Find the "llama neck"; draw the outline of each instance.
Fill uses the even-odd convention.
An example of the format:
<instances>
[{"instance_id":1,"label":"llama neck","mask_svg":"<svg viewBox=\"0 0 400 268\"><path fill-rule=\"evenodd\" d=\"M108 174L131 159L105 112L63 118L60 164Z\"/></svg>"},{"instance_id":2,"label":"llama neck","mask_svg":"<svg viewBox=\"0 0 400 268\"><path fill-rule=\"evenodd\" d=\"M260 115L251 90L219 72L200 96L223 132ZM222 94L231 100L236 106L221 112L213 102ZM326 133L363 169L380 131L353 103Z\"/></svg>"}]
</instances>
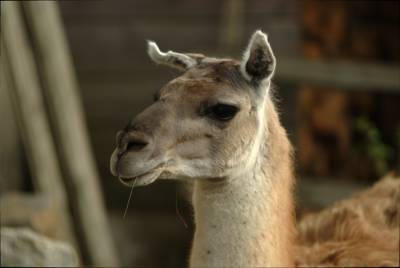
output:
<instances>
[{"instance_id":1,"label":"llama neck","mask_svg":"<svg viewBox=\"0 0 400 268\"><path fill-rule=\"evenodd\" d=\"M290 154L290 145L286 138L286 134L280 125L274 110L272 110L272 121L268 122L268 140L262 147L253 168L240 175L236 175L219 182L208 180L196 181L193 199L194 204L196 228L190 261L191 267L213 267L286 266L293 266L292 251L294 227L292 196L292 178Z\"/></svg>"}]
</instances>

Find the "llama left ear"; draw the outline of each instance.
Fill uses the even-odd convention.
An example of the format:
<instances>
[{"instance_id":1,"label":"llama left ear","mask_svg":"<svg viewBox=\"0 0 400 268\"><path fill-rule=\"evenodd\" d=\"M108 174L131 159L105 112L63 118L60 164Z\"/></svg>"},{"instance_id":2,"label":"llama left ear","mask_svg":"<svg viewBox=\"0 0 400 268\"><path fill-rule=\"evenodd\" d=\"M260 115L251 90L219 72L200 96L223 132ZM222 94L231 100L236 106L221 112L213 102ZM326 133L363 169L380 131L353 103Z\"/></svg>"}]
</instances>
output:
<instances>
[{"instance_id":1,"label":"llama left ear","mask_svg":"<svg viewBox=\"0 0 400 268\"><path fill-rule=\"evenodd\" d=\"M269 43L268 38L266 34L259 30L252 35L252 36L243 57L241 64L241 71L246 80L250 82L260 82L267 79L271 79L274 73L275 68L276 64L276 60Z\"/></svg>"},{"instance_id":2,"label":"llama left ear","mask_svg":"<svg viewBox=\"0 0 400 268\"><path fill-rule=\"evenodd\" d=\"M156 43L152 41L148 41L147 46L148 44L148 53L151 59L156 63L165 65L184 71L192 67L197 64L197 63L196 59L189 56L185 54L172 51L165 52L161 52Z\"/></svg>"}]
</instances>

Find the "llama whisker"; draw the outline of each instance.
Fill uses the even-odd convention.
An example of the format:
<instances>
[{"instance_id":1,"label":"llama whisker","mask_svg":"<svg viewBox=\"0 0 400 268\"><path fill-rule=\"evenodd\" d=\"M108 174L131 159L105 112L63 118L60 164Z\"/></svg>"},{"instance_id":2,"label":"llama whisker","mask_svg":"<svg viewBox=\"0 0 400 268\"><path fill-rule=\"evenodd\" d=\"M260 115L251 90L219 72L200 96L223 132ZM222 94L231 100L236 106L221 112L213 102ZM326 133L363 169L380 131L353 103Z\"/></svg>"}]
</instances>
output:
<instances>
[{"instance_id":1,"label":"llama whisker","mask_svg":"<svg viewBox=\"0 0 400 268\"><path fill-rule=\"evenodd\" d=\"M175 207L176 213L178 217L181 221L186 229L188 228L188 226L185 220L181 214L178 206L178 191L176 188L176 200L175 205L176 205Z\"/></svg>"},{"instance_id":2,"label":"llama whisker","mask_svg":"<svg viewBox=\"0 0 400 268\"><path fill-rule=\"evenodd\" d=\"M135 178L131 188L130 194L127 202L125 210L123 215L123 219L127 218L126 217L127 212L129 207L130 201L132 197L134 187L135 187L136 182L136 178Z\"/></svg>"}]
</instances>

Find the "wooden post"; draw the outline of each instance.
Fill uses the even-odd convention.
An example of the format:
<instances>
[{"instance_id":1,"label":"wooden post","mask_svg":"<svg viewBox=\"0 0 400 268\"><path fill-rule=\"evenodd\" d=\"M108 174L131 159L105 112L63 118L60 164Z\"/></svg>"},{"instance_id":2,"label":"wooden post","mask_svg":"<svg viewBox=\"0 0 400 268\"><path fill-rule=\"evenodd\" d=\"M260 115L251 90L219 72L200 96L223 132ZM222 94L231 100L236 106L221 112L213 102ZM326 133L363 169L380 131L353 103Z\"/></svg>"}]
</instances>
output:
<instances>
[{"instance_id":1,"label":"wooden post","mask_svg":"<svg viewBox=\"0 0 400 268\"><path fill-rule=\"evenodd\" d=\"M7 89L12 97L18 124L21 132L35 189L50 196L58 210L57 221L59 225L57 237L71 243L77 248L77 244L73 233L72 222L69 212L67 199L62 180L51 134L44 108L36 69L31 51L27 41L22 20L19 3L15 2L5 2L1 4L1 12L3 36L1 44L2 57L1 58L1 69L5 78L11 78L7 82Z\"/></svg>"},{"instance_id":2,"label":"wooden post","mask_svg":"<svg viewBox=\"0 0 400 268\"><path fill-rule=\"evenodd\" d=\"M85 244L85 250L89 253L90 262L96 266L118 266L118 261L106 214L103 197L99 183L99 178L89 143L88 133L84 119L84 115L78 92L78 88L69 51L57 4L55 1L35 2L26 1L24 5L34 41L40 56L38 59L43 69L44 90L55 132L57 145L60 150L60 160L66 175L69 196L78 218L82 239Z\"/></svg>"},{"instance_id":3,"label":"wooden post","mask_svg":"<svg viewBox=\"0 0 400 268\"><path fill-rule=\"evenodd\" d=\"M10 93L10 86L9 78L5 75L3 61L0 65L0 128L1 132L0 147L0 195L7 191L14 191L22 188L24 180L23 165L22 161L23 157L22 143L16 122L16 118L11 104ZM1 47L2 54L5 48ZM4 56L0 59L3 60Z\"/></svg>"},{"instance_id":4,"label":"wooden post","mask_svg":"<svg viewBox=\"0 0 400 268\"><path fill-rule=\"evenodd\" d=\"M227 55L237 53L239 49L238 45L239 45L242 38L243 32L243 28L245 1L241 0L224 0L222 4L221 17L220 43L220 52L226 53Z\"/></svg>"}]
</instances>

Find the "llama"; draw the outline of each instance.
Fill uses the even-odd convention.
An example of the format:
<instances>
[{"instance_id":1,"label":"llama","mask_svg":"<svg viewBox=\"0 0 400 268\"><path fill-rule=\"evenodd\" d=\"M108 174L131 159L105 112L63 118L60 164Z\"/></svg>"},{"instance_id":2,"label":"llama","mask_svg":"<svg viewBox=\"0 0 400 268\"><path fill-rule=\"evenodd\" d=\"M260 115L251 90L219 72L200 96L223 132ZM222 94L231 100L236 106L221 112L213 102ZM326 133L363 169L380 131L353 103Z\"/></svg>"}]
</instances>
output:
<instances>
[{"instance_id":1,"label":"llama","mask_svg":"<svg viewBox=\"0 0 400 268\"><path fill-rule=\"evenodd\" d=\"M380 267L399 266L399 234L400 212L400 177L396 177L392 174L388 174L372 187L345 200L339 202L319 213L308 215L299 223L299 235L297 243L296 262L297 266L320 266L331 267L335 266L344 267Z\"/></svg>"},{"instance_id":2,"label":"llama","mask_svg":"<svg viewBox=\"0 0 400 268\"><path fill-rule=\"evenodd\" d=\"M257 30L252 36L241 61L213 58L198 54L170 52L162 53L154 42L148 42L148 54L154 62L182 70L183 74L165 85L158 93L157 101L131 121L117 136L117 147L112 155L110 163L111 172L124 184L130 187L150 184L157 179L174 179L193 182L193 202L196 228L190 258L190 267L223 267L276 266L287 267L296 265L313 265L311 255L300 246L296 246L296 235L293 198L294 177L292 167L292 147L281 124L271 97L271 80L275 70L276 60L266 34ZM305 253L305 258L298 257L298 253Z\"/></svg>"}]
</instances>

